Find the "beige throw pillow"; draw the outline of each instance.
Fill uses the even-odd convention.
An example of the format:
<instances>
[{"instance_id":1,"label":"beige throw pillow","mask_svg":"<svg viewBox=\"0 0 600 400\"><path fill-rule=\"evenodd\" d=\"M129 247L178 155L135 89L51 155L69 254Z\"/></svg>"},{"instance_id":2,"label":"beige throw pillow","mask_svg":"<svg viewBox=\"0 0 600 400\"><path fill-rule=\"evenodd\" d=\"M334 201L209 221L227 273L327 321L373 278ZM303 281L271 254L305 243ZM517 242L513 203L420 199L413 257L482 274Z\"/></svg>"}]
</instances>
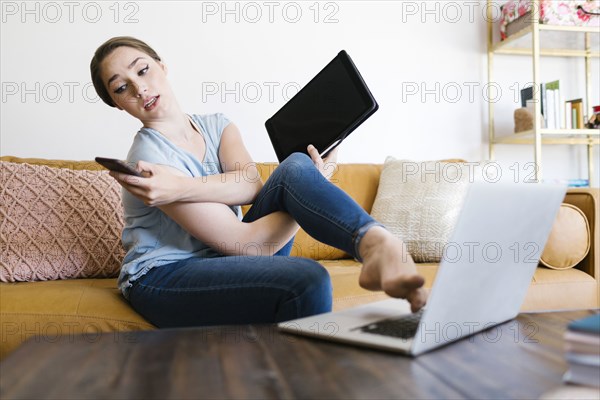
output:
<instances>
[{"instance_id":1,"label":"beige throw pillow","mask_svg":"<svg viewBox=\"0 0 600 400\"><path fill-rule=\"evenodd\" d=\"M104 171L74 170L0 161L0 282L52 280L74 278L117 277L124 254L120 240L123 223L122 208L120 198L120 186Z\"/></svg>"},{"instance_id":2,"label":"beige throw pillow","mask_svg":"<svg viewBox=\"0 0 600 400\"><path fill-rule=\"evenodd\" d=\"M398 160L389 156L385 162L371 214L376 220L382 223L393 233L404 240L415 262L438 262L442 259L444 247L449 240L461 208L466 192L468 183L474 178L473 165L462 162Z\"/></svg>"},{"instance_id":3,"label":"beige throw pillow","mask_svg":"<svg viewBox=\"0 0 600 400\"><path fill-rule=\"evenodd\" d=\"M590 230L588 221L586 216L581 209L571 204L563 203L560 208L554 223L540 260L542 264L549 268L556 269L567 269L572 268L582 261L587 255L590 249Z\"/></svg>"}]
</instances>

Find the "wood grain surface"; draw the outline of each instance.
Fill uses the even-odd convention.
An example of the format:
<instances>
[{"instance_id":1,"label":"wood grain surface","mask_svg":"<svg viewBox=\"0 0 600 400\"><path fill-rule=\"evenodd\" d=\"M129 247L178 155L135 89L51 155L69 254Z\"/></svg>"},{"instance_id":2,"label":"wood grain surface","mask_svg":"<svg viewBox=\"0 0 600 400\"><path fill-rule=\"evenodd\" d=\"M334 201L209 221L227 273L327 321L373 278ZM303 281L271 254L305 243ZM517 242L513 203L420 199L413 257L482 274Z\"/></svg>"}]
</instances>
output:
<instances>
[{"instance_id":1,"label":"wood grain surface","mask_svg":"<svg viewBox=\"0 0 600 400\"><path fill-rule=\"evenodd\" d=\"M522 314L514 320L415 358L389 353L279 333L275 326L230 326L160 330L107 334L91 333L87 334L32 338L0 363L0 399L178 399L199 398L222 399L295 399L320 398L359 399L434 398L537 398L562 385L562 376L567 367L564 357L563 334L569 321L587 316L595 310L531 314Z\"/></svg>"}]
</instances>

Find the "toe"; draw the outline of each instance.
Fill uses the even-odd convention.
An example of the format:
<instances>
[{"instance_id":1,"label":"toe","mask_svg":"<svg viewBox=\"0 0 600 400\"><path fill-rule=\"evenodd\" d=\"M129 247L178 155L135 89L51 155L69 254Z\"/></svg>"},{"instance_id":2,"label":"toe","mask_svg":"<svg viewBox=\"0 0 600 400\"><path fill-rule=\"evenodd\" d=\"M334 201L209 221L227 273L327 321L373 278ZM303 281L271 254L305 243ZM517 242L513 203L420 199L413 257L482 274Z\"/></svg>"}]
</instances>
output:
<instances>
[{"instance_id":1,"label":"toe","mask_svg":"<svg viewBox=\"0 0 600 400\"><path fill-rule=\"evenodd\" d=\"M407 299L411 305L411 311L416 312L420 310L420 309L424 307L427 301L427 292L424 288L420 288L411 292L407 298Z\"/></svg>"},{"instance_id":2,"label":"toe","mask_svg":"<svg viewBox=\"0 0 600 400\"><path fill-rule=\"evenodd\" d=\"M383 282L382 287L385 293L393 297L406 298L408 297L410 293L420 288L424 285L424 278L416 273L412 275L401 275L394 279Z\"/></svg>"}]
</instances>

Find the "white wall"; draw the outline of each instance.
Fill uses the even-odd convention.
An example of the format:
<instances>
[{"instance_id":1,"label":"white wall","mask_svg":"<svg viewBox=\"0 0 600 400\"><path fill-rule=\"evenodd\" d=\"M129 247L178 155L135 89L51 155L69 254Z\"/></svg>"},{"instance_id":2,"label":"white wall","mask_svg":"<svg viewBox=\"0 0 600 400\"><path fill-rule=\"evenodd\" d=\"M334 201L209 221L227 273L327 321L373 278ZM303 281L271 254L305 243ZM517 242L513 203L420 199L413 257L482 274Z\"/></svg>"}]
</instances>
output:
<instances>
[{"instance_id":1,"label":"white wall","mask_svg":"<svg viewBox=\"0 0 600 400\"><path fill-rule=\"evenodd\" d=\"M170 80L184 110L190 113L225 112L240 128L253 158L259 161L276 161L263 123L270 116L341 49L348 50L381 107L340 149L340 162L382 162L387 155L421 160L457 157L475 161L487 158L487 104L482 93L486 80L486 28L482 1L316 1L198 2L187 1L75 2L39 2L2 1L1 72L2 89L0 155L87 160L97 155L124 157L140 124L127 115L100 102L90 84L89 63L95 48L112 35L134 35L154 47L169 67ZM546 177L573 178L585 173L584 152L565 146L549 148L544 158ZM496 155L505 163L532 161L532 149L502 146ZM506 134L512 129L512 108L508 88L502 98L504 106L496 116ZM527 82L531 77L520 79L510 74L499 83L507 88L516 82ZM520 60L515 68L530 71L530 65ZM513 68L510 61L502 68Z\"/></svg>"}]
</instances>

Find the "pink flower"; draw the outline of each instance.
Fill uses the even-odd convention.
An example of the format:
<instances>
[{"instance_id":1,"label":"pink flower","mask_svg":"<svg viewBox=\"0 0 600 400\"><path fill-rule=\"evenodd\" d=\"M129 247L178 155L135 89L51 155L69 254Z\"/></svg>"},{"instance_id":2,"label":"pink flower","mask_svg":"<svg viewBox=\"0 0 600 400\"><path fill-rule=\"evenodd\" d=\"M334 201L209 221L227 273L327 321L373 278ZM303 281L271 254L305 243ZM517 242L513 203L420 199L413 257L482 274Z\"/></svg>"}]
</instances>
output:
<instances>
[{"instance_id":1,"label":"pink flower","mask_svg":"<svg viewBox=\"0 0 600 400\"><path fill-rule=\"evenodd\" d=\"M514 13L515 7L516 6L515 1L511 0L510 0L504 5L503 10L503 14L509 16L510 16Z\"/></svg>"},{"instance_id":2,"label":"pink flower","mask_svg":"<svg viewBox=\"0 0 600 400\"><path fill-rule=\"evenodd\" d=\"M521 16L527 13L529 10L530 9L529 4L520 3L518 11L519 16Z\"/></svg>"},{"instance_id":3,"label":"pink flower","mask_svg":"<svg viewBox=\"0 0 600 400\"><path fill-rule=\"evenodd\" d=\"M567 15L571 13L571 10L569 6L565 3L560 3L557 9L557 13L560 15Z\"/></svg>"},{"instance_id":4,"label":"pink flower","mask_svg":"<svg viewBox=\"0 0 600 400\"><path fill-rule=\"evenodd\" d=\"M590 15L585 13L584 13L582 9L577 9L577 13L578 17L581 21L586 22L590 20Z\"/></svg>"}]
</instances>

